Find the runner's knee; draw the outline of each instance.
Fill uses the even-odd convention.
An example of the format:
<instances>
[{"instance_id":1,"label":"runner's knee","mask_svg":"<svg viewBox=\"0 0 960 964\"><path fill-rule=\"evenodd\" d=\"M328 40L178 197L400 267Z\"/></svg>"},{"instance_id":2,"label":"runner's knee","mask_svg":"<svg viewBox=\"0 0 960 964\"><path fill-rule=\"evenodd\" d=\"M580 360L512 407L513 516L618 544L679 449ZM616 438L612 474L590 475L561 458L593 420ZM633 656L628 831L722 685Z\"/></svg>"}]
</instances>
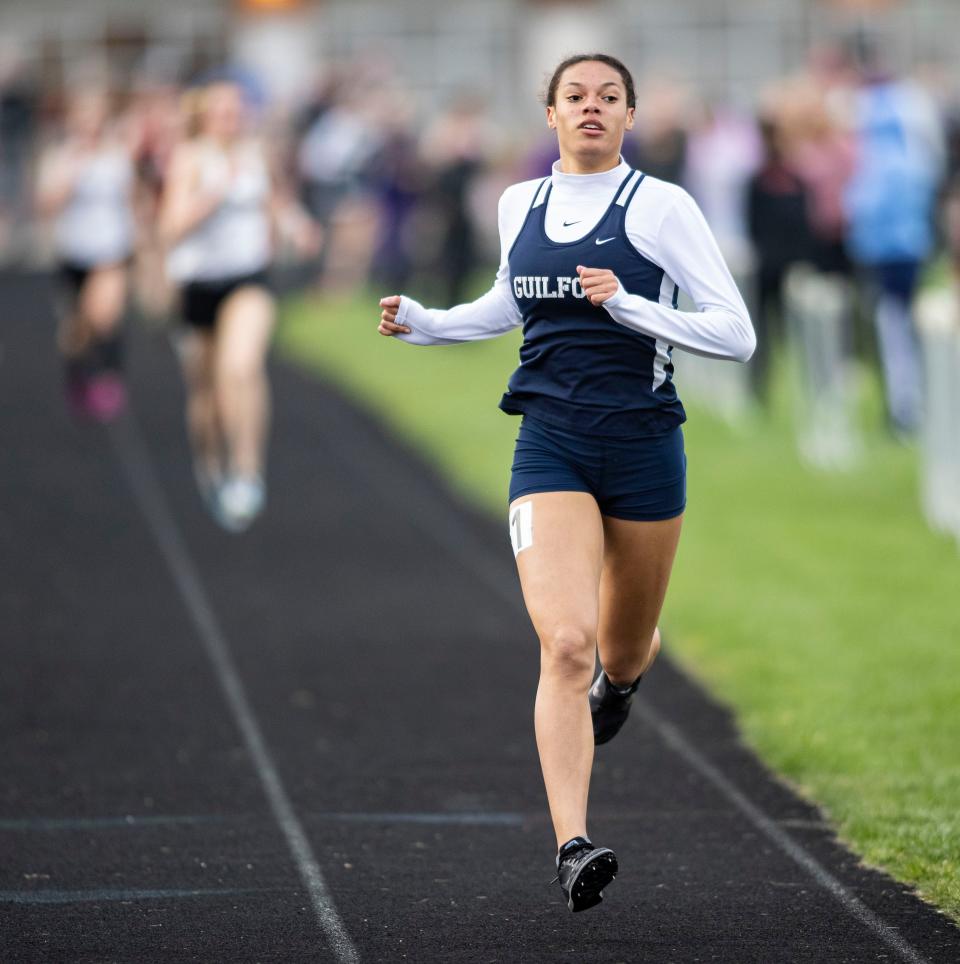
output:
<instances>
[{"instance_id":1,"label":"runner's knee","mask_svg":"<svg viewBox=\"0 0 960 964\"><path fill-rule=\"evenodd\" d=\"M589 686L594 669L596 645L595 634L586 628L573 625L559 626L541 634L541 664L543 672L559 679Z\"/></svg>"},{"instance_id":2,"label":"runner's knee","mask_svg":"<svg viewBox=\"0 0 960 964\"><path fill-rule=\"evenodd\" d=\"M122 280L111 277L93 277L87 283L79 299L78 308L88 326L100 337L110 333L120 321L124 310L125 288Z\"/></svg>"},{"instance_id":3,"label":"runner's knee","mask_svg":"<svg viewBox=\"0 0 960 964\"><path fill-rule=\"evenodd\" d=\"M258 353L251 351L235 350L223 353L218 362L217 369L217 376L221 382L231 385L241 385L252 381L260 376L263 366L263 360Z\"/></svg>"}]
</instances>

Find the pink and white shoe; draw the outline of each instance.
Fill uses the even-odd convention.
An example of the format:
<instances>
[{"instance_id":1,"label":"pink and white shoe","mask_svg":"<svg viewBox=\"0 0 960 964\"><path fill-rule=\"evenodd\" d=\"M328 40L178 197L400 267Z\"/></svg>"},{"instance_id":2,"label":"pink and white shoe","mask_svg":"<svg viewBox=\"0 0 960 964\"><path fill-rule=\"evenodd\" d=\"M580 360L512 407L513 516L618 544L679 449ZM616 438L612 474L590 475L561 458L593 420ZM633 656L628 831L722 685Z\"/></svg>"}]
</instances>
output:
<instances>
[{"instance_id":1,"label":"pink and white shoe","mask_svg":"<svg viewBox=\"0 0 960 964\"><path fill-rule=\"evenodd\" d=\"M85 395L85 402L88 415L99 422L109 422L118 417L125 409L127 402L127 394L125 386L121 378L113 373L103 373L93 377L87 385Z\"/></svg>"}]
</instances>

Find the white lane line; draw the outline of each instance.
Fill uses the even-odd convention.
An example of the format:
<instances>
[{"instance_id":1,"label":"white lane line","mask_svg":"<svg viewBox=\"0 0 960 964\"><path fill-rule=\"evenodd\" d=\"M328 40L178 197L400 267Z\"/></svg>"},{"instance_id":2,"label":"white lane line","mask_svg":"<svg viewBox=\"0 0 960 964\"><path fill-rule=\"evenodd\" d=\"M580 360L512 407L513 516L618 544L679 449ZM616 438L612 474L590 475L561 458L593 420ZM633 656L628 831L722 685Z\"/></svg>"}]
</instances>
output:
<instances>
[{"instance_id":1,"label":"white lane line","mask_svg":"<svg viewBox=\"0 0 960 964\"><path fill-rule=\"evenodd\" d=\"M835 877L801 845L743 794L721 771L712 764L690 743L674 725L663 718L644 701L638 700L635 707L646 723L657 731L663 740L695 770L711 783L763 833L837 899L846 910L911 964L930 964L896 930L881 919Z\"/></svg>"},{"instance_id":2,"label":"white lane line","mask_svg":"<svg viewBox=\"0 0 960 964\"><path fill-rule=\"evenodd\" d=\"M351 472L390 505L397 491L408 493L404 506L404 515L422 536L429 538L510 607L525 614L517 584L506 577L509 545L505 534L502 561L483 543L443 500L433 500L418 513L408 495L422 489L404 461L374 441L373 449L382 453L381 461L388 464L384 471L372 472L368 453L358 454L355 446L339 445L335 451L345 459L349 457ZM667 721L641 697L634 701L639 711L661 736L687 763L718 788L750 822L788 856L801 866L857 920L910 964L930 964L896 930L881 919L804 848L746 797L735 785L700 754L677 727ZM358 431L341 434L343 441L371 435L365 424Z\"/></svg>"},{"instance_id":3,"label":"white lane line","mask_svg":"<svg viewBox=\"0 0 960 964\"><path fill-rule=\"evenodd\" d=\"M318 922L338 960L344 964L358 964L359 956L338 912L306 834L294 810L252 709L236 665L153 468L134 415L132 411L110 427L109 436L131 487L135 500L153 536L196 629L255 768L276 821L284 836L309 896Z\"/></svg>"},{"instance_id":4,"label":"white lane line","mask_svg":"<svg viewBox=\"0 0 960 964\"><path fill-rule=\"evenodd\" d=\"M61 890L15 891L0 891L0 903L17 904L55 904L117 902L130 902L134 901L209 898L228 896L239 896L283 892L275 888L267 889L257 888L235 889L186 889L100 889L76 891Z\"/></svg>"},{"instance_id":5,"label":"white lane line","mask_svg":"<svg viewBox=\"0 0 960 964\"><path fill-rule=\"evenodd\" d=\"M40 833L51 832L133 830L173 826L212 826L254 821L258 816L251 814L219 815L165 815L61 818L0 818L0 833ZM302 818L304 822L401 824L455 825L507 827L523 825L531 820L540 818L542 814L524 814L513 812L486 811L386 812L321 812L305 811Z\"/></svg>"},{"instance_id":6,"label":"white lane line","mask_svg":"<svg viewBox=\"0 0 960 964\"><path fill-rule=\"evenodd\" d=\"M205 826L220 824L232 819L223 815L120 815L122 816L47 818L42 817L28 818L8 818L0 819L0 832L44 832L89 830L138 829L155 827L200 825Z\"/></svg>"},{"instance_id":7,"label":"white lane line","mask_svg":"<svg viewBox=\"0 0 960 964\"><path fill-rule=\"evenodd\" d=\"M353 813L331 812L306 814L309 819L330 822L392 824L450 825L471 826L512 827L523 826L527 821L523 814L504 812L395 812L373 813L359 812Z\"/></svg>"}]
</instances>

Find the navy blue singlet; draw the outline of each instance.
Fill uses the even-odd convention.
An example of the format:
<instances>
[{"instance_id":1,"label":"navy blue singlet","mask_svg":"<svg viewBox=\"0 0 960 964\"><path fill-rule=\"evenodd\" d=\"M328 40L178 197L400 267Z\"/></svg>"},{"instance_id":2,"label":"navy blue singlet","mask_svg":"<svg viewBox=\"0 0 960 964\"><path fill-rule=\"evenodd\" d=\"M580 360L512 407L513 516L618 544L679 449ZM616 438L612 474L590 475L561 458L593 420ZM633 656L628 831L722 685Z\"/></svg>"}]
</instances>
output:
<instances>
[{"instance_id":1,"label":"navy blue singlet","mask_svg":"<svg viewBox=\"0 0 960 964\"><path fill-rule=\"evenodd\" d=\"M523 343L520 349L520 364L510 379L499 408L510 414L528 414L549 424L594 435L612 437L648 436L668 432L686 419L672 380L671 346L616 323L602 306L595 306L584 296L575 266L611 268L627 292L659 303L664 270L641 255L628 240L625 228L625 214L645 175L631 170L595 228L578 241L562 243L549 240L544 226L551 185L549 177L541 183L508 257L512 289L523 318Z\"/></svg>"}]
</instances>

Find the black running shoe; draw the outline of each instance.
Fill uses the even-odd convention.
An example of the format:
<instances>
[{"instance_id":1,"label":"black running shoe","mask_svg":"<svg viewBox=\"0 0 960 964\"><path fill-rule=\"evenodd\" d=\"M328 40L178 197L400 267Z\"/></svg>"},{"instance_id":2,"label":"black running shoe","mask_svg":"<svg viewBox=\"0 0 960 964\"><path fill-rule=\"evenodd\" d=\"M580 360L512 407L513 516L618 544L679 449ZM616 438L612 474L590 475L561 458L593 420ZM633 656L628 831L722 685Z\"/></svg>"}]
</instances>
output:
<instances>
[{"instance_id":1,"label":"black running shoe","mask_svg":"<svg viewBox=\"0 0 960 964\"><path fill-rule=\"evenodd\" d=\"M619 687L612 684L607 677L602 670L589 692L589 699L596 745L601 745L609 741L619 732L628 717L633 695L636 691L642 679L642 675L632 684L626 687Z\"/></svg>"},{"instance_id":2,"label":"black running shoe","mask_svg":"<svg viewBox=\"0 0 960 964\"><path fill-rule=\"evenodd\" d=\"M602 890L615 879L618 868L618 861L613 851L607 848L596 848L588 838L576 837L564 844L557 856L557 877L569 909L573 912L579 912L594 906L602 901Z\"/></svg>"}]
</instances>

